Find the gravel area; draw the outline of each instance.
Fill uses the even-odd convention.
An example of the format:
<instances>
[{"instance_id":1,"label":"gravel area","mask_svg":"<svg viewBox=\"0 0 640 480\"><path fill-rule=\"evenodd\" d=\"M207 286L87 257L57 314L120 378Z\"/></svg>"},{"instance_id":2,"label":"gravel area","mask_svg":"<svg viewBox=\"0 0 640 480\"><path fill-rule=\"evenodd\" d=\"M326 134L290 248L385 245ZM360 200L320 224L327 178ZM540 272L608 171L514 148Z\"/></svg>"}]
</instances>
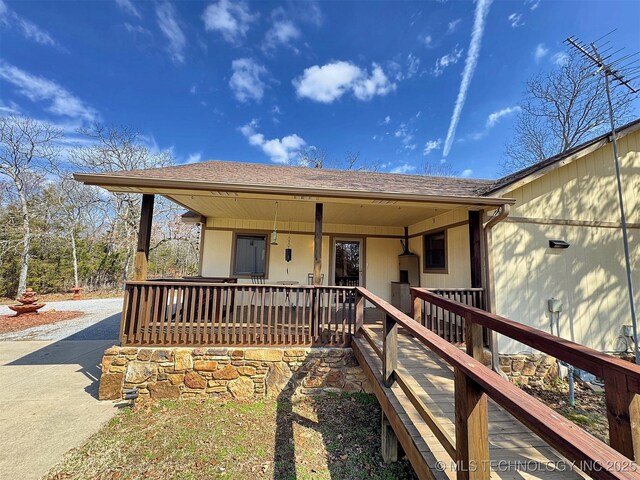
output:
<instances>
[{"instance_id":1,"label":"gravel area","mask_svg":"<svg viewBox=\"0 0 640 480\"><path fill-rule=\"evenodd\" d=\"M43 308L43 312L52 309L59 311L81 311L85 314L78 318L53 324L43 325L19 331L0 335L0 341L41 340L49 340L53 341L66 340L118 340L120 316L122 309L122 298L110 298L106 299L95 299L87 300L50 302ZM7 306L0 306L0 315L7 315L13 313Z\"/></svg>"}]
</instances>

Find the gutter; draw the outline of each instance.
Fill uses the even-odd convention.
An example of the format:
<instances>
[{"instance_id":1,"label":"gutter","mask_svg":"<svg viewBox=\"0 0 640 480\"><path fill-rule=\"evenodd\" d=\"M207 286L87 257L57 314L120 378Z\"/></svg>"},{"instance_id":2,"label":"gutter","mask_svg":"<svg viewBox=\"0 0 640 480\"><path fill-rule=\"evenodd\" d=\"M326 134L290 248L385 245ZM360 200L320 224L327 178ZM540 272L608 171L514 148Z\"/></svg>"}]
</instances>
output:
<instances>
[{"instance_id":1,"label":"gutter","mask_svg":"<svg viewBox=\"0 0 640 480\"><path fill-rule=\"evenodd\" d=\"M493 252L492 229L499 223L507 218L510 212L510 203L504 203L497 212L497 214L492 217L483 225L485 254L484 256L485 262L485 281L486 307L489 312L495 313L496 307L495 302L493 264ZM500 368L498 345L498 333L492 330L489 336L489 346L491 353L491 366L493 370L504 378L507 378Z\"/></svg>"}]
</instances>

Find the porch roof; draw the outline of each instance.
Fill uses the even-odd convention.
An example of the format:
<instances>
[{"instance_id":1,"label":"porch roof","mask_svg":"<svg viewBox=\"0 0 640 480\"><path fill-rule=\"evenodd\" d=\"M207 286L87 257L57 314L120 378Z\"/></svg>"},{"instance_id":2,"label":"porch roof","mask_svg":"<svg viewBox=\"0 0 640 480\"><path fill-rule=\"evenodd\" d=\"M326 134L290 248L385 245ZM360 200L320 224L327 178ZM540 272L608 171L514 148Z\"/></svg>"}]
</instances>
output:
<instances>
[{"instance_id":1,"label":"porch roof","mask_svg":"<svg viewBox=\"0 0 640 480\"><path fill-rule=\"evenodd\" d=\"M87 184L100 186L112 191L124 191L175 195L178 190L207 192L234 192L291 195L309 195L333 198L362 198L474 205L490 207L514 202L512 200L482 197L482 192L490 187L493 181L447 177L438 177L372 172L306 168L214 160L194 164L147 169L90 174L78 173L74 175L75 179Z\"/></svg>"}]
</instances>

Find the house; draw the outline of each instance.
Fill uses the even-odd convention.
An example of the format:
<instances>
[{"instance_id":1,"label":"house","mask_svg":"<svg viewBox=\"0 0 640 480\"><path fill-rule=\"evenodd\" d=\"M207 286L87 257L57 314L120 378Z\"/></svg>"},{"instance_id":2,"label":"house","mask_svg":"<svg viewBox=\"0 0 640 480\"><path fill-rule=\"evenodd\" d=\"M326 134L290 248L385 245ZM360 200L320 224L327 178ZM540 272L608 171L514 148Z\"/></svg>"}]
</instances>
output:
<instances>
[{"instance_id":1,"label":"house","mask_svg":"<svg viewBox=\"0 0 640 480\"><path fill-rule=\"evenodd\" d=\"M203 277L234 278L241 284L308 285L363 286L385 300L398 302L396 281L433 289L453 298L463 299L462 292L486 288L486 308L506 317L546 331L550 330L549 298L561 300L560 335L604 352L617 350L623 325L630 324L620 220L611 144L606 134L575 148L496 181L352 171L344 171L218 161L144 170L75 175L77 180L116 192L136 192L144 195L143 212L151 213L153 195L162 195L189 210L184 220L202 222L200 273ZM640 284L640 272L636 267L640 257L640 119L621 128L618 135L636 286ZM504 338L499 345L500 353L518 353L524 346ZM137 279L146 279L144 240L139 246ZM568 248L558 249L548 246L551 239L568 243ZM402 254L413 253L412 259L401 268Z\"/></svg>"}]
</instances>

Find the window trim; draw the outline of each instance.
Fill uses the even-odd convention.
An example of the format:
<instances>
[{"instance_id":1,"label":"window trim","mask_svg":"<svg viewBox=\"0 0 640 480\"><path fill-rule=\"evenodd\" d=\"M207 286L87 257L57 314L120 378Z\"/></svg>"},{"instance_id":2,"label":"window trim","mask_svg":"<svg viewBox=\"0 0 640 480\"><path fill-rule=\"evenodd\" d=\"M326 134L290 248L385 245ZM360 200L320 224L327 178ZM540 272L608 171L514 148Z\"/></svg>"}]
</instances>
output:
<instances>
[{"instance_id":1,"label":"window trim","mask_svg":"<svg viewBox=\"0 0 640 480\"><path fill-rule=\"evenodd\" d=\"M230 268L231 276L239 278L247 279L251 278L252 274L240 273L236 273L236 261L237 239L238 236L244 236L265 237L265 269L264 276L265 280L269 278L270 240L270 234L264 231L233 231L231 250L231 263Z\"/></svg>"},{"instance_id":2,"label":"window trim","mask_svg":"<svg viewBox=\"0 0 640 480\"><path fill-rule=\"evenodd\" d=\"M423 273L440 274L448 274L448 268L449 264L448 257L448 229L446 228L430 231L423 234L422 242L423 256ZM443 234L444 238L444 267L438 268L427 267L427 237L432 236L437 234Z\"/></svg>"}]
</instances>

